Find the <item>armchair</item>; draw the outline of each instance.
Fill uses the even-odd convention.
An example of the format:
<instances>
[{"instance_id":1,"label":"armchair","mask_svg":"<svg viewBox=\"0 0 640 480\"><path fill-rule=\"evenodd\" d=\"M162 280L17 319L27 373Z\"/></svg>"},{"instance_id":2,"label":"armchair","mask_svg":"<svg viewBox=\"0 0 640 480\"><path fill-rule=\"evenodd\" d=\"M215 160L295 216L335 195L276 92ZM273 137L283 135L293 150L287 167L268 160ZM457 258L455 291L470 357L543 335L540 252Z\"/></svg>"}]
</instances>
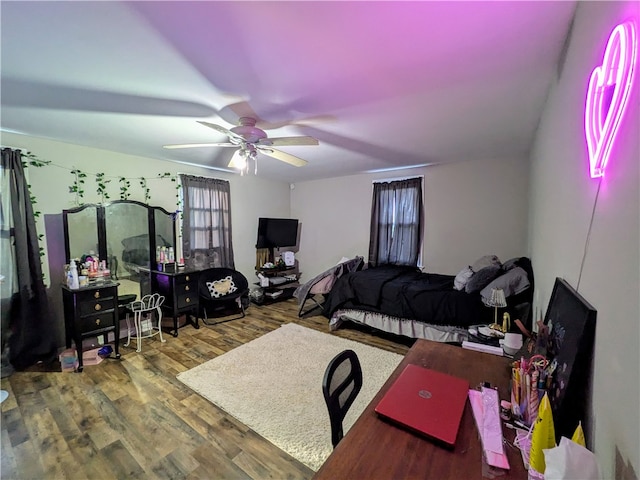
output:
<instances>
[{"instance_id":1,"label":"armchair","mask_svg":"<svg viewBox=\"0 0 640 480\"><path fill-rule=\"evenodd\" d=\"M243 274L233 269L225 268L212 268L200 273L198 289L199 297L199 310L198 315L206 325L213 325L245 317L245 306L248 302L249 288L248 281ZM209 322L210 317L228 316L232 314L240 315L215 322Z\"/></svg>"}]
</instances>

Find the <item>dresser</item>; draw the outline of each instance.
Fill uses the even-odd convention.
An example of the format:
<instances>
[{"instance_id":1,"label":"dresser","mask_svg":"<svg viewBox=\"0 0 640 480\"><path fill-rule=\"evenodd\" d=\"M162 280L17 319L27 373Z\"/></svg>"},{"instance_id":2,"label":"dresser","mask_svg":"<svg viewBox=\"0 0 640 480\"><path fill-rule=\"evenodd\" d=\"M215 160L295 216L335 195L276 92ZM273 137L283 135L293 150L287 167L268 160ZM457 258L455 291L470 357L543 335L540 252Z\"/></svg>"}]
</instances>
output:
<instances>
[{"instance_id":1,"label":"dresser","mask_svg":"<svg viewBox=\"0 0 640 480\"><path fill-rule=\"evenodd\" d=\"M78 359L78 371L83 371L82 348L82 342L84 338L106 335L110 332L114 332L114 343L115 357L120 359L119 346L118 296L117 289L119 283L107 281L102 284L89 286L76 289L71 289L64 285L62 287L64 315L65 321L65 333L66 347L70 349L72 341L74 341Z\"/></svg>"},{"instance_id":2,"label":"dresser","mask_svg":"<svg viewBox=\"0 0 640 480\"><path fill-rule=\"evenodd\" d=\"M185 314L188 323L192 324L196 329L199 328L198 317L199 302L198 291L198 283L199 275L202 271L186 268L182 268L175 272L169 272L153 270L150 272L151 290L165 296L165 301L163 307L173 318L173 336L178 337L178 320L181 315Z\"/></svg>"}]
</instances>

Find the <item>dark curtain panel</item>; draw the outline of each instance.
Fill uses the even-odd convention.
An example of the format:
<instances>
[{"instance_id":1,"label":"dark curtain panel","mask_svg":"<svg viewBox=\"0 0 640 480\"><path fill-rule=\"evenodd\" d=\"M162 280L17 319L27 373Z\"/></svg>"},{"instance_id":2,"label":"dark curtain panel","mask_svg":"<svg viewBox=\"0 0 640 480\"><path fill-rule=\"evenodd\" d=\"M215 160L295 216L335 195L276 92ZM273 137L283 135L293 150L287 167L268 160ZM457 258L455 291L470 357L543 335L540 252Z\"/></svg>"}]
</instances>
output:
<instances>
[{"instance_id":1,"label":"dark curtain panel","mask_svg":"<svg viewBox=\"0 0 640 480\"><path fill-rule=\"evenodd\" d=\"M235 269L232 240L230 194L230 186L229 181L188 175L181 175L184 211L183 218L183 253L186 265L198 268L213 267L223 267Z\"/></svg>"},{"instance_id":2,"label":"dark curtain panel","mask_svg":"<svg viewBox=\"0 0 640 480\"><path fill-rule=\"evenodd\" d=\"M2 255L1 265L2 285L2 332L3 376L11 371L11 366L17 369L23 369L41 361L49 362L55 359L56 353L53 318L50 314L42 272L38 240L30 194L26 180L20 151L4 148L2 152L2 184L1 227Z\"/></svg>"},{"instance_id":3,"label":"dark curtain panel","mask_svg":"<svg viewBox=\"0 0 640 480\"><path fill-rule=\"evenodd\" d=\"M423 207L422 198L422 178L412 178L398 181L374 183L372 206L369 257L369 263L373 266L384 264L406 265L417 266L422 238Z\"/></svg>"}]
</instances>

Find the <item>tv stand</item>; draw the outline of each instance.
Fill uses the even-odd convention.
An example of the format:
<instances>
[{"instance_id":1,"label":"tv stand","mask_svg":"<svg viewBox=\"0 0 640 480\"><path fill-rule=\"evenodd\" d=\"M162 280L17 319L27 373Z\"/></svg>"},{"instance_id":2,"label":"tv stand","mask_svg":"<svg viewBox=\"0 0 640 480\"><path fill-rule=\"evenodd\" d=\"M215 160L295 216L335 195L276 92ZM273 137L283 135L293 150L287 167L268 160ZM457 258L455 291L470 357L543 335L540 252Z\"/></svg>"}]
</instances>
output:
<instances>
[{"instance_id":1,"label":"tv stand","mask_svg":"<svg viewBox=\"0 0 640 480\"><path fill-rule=\"evenodd\" d=\"M264 295L261 300L257 300L253 297L251 301L257 305L267 305L292 298L295 290L299 285L298 281L299 275L297 265L289 267L259 268L255 274L261 274L269 280L269 286L261 286L261 282L255 282L262 290Z\"/></svg>"}]
</instances>

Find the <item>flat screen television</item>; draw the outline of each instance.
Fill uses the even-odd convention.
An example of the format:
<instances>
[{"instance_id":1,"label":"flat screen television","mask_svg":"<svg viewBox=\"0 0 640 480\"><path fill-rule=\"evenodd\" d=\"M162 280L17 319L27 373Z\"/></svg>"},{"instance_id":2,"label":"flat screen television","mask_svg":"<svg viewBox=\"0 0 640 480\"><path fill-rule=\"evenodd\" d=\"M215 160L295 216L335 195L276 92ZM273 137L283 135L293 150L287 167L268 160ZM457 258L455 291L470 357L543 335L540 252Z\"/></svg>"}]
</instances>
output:
<instances>
[{"instance_id":1,"label":"flat screen television","mask_svg":"<svg viewBox=\"0 0 640 480\"><path fill-rule=\"evenodd\" d=\"M272 248L291 247L297 245L298 223L298 219L272 218L259 218L258 233L256 248Z\"/></svg>"},{"instance_id":2,"label":"flat screen television","mask_svg":"<svg viewBox=\"0 0 640 480\"><path fill-rule=\"evenodd\" d=\"M557 443L562 436L571 438L579 422L582 424L588 449L593 448L591 403L592 389L592 363L597 311L567 282L561 278L556 278L544 321L545 325L551 325L551 330L548 354L557 364L548 393L553 415Z\"/></svg>"}]
</instances>

